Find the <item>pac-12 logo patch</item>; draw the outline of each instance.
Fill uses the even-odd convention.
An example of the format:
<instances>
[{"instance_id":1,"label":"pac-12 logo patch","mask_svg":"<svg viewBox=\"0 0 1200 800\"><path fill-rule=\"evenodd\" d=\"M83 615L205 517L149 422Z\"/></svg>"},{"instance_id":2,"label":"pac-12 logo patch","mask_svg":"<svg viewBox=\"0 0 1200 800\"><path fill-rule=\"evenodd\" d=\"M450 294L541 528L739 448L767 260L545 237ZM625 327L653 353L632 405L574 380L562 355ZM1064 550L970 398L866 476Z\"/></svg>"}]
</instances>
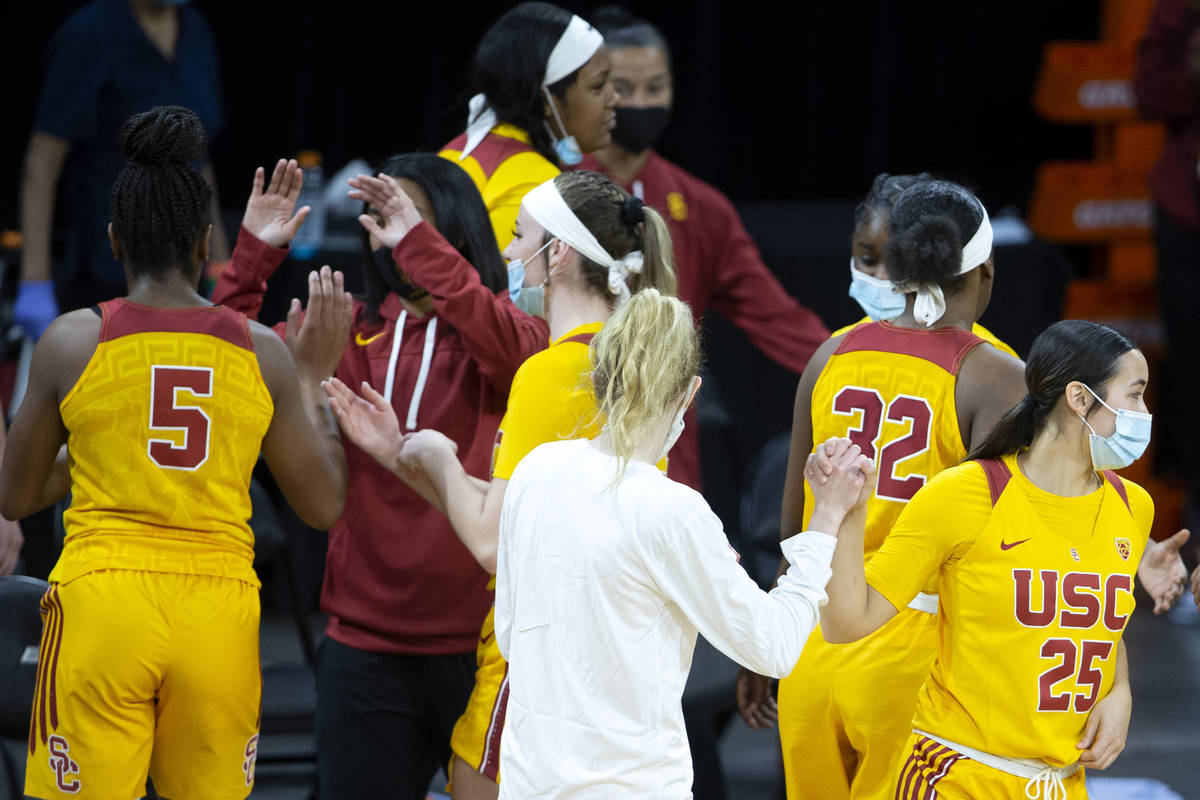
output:
<instances>
[{"instance_id":1,"label":"pac-12 logo patch","mask_svg":"<svg viewBox=\"0 0 1200 800\"><path fill-rule=\"evenodd\" d=\"M1126 538L1116 538L1114 541L1118 553L1122 559L1127 561L1131 553L1131 542Z\"/></svg>"},{"instance_id":2,"label":"pac-12 logo patch","mask_svg":"<svg viewBox=\"0 0 1200 800\"><path fill-rule=\"evenodd\" d=\"M252 786L254 782L254 778L257 753L257 746L259 739L259 735L255 733L248 741L244 750L243 770L245 775L245 786Z\"/></svg>"},{"instance_id":3,"label":"pac-12 logo patch","mask_svg":"<svg viewBox=\"0 0 1200 800\"><path fill-rule=\"evenodd\" d=\"M80 771L79 764L69 756L69 744L64 737L57 735L52 735L46 740L49 753L49 766L55 772L57 787L60 791L73 794L81 791L81 780L69 778L70 775L78 775Z\"/></svg>"}]
</instances>

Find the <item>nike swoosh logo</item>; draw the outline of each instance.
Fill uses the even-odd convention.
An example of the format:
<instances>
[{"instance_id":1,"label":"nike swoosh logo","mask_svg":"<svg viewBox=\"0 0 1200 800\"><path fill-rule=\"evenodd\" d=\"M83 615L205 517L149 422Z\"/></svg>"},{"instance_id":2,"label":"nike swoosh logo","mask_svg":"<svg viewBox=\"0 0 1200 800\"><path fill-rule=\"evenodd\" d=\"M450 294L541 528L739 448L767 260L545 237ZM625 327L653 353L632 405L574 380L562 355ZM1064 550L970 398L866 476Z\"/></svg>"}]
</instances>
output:
<instances>
[{"instance_id":1,"label":"nike swoosh logo","mask_svg":"<svg viewBox=\"0 0 1200 800\"><path fill-rule=\"evenodd\" d=\"M360 346L365 346L383 336L385 332L381 332L367 339L363 339L361 332L356 334L355 339L356 343Z\"/></svg>"},{"instance_id":2,"label":"nike swoosh logo","mask_svg":"<svg viewBox=\"0 0 1200 800\"><path fill-rule=\"evenodd\" d=\"M1002 540L1000 544L1001 550L1008 550L1016 546L1026 542L1030 541L1031 537L1011 543L1007 543Z\"/></svg>"},{"instance_id":3,"label":"nike swoosh logo","mask_svg":"<svg viewBox=\"0 0 1200 800\"><path fill-rule=\"evenodd\" d=\"M480 643L485 645L492 639L494 635L494 631L488 633L487 636L480 637Z\"/></svg>"}]
</instances>

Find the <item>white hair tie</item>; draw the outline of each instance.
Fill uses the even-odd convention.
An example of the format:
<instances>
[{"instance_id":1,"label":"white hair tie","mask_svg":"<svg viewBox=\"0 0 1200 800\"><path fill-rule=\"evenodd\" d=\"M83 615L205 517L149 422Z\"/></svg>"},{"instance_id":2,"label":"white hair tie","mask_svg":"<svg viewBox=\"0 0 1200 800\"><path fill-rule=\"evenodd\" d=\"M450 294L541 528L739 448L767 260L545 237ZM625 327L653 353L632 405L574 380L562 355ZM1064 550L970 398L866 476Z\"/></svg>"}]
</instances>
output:
<instances>
[{"instance_id":1,"label":"white hair tie","mask_svg":"<svg viewBox=\"0 0 1200 800\"><path fill-rule=\"evenodd\" d=\"M536 187L525 195L521 204L535 220L548 232L571 247L582 256L608 269L607 283L609 291L616 296L618 307L631 297L626 279L630 273L639 274L644 267L644 256L641 250L632 251L620 259L613 258L596 239L589 229L580 221L561 196L553 178Z\"/></svg>"},{"instance_id":2,"label":"white hair tie","mask_svg":"<svg viewBox=\"0 0 1200 800\"><path fill-rule=\"evenodd\" d=\"M944 316L946 308L944 293L940 285L934 282L910 283L898 288L907 293L915 292L917 296L914 305L914 316L919 321L930 327ZM954 275L961 275L971 271L986 261L991 254L993 241L993 230L985 207L980 203L983 216L979 226L972 238L964 245L959 270Z\"/></svg>"}]
</instances>

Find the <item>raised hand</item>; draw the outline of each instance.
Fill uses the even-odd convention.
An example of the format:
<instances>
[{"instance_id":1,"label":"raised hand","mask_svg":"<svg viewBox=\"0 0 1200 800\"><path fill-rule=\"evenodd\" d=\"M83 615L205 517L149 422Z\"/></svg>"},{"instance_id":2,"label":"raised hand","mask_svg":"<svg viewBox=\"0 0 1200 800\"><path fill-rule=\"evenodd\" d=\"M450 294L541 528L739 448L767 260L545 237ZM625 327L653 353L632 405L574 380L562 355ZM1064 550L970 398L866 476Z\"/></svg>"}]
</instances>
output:
<instances>
[{"instance_id":1,"label":"raised hand","mask_svg":"<svg viewBox=\"0 0 1200 800\"><path fill-rule=\"evenodd\" d=\"M328 266L323 266L319 272L315 271L309 273L309 299L307 311L302 314L299 300L293 299L287 316L286 329L286 342L300 370L308 377L322 380L333 375L340 361L348 339L353 318L353 298L344 288L344 277L340 271L334 271Z\"/></svg>"},{"instance_id":2,"label":"raised hand","mask_svg":"<svg viewBox=\"0 0 1200 800\"><path fill-rule=\"evenodd\" d=\"M257 168L242 224L251 233L261 240L274 247L285 247L294 238L310 211L309 206L304 206L292 213L301 190L303 174L296 161L280 159L274 168L269 185L264 189L265 170L261 167Z\"/></svg>"},{"instance_id":3,"label":"raised hand","mask_svg":"<svg viewBox=\"0 0 1200 800\"><path fill-rule=\"evenodd\" d=\"M1182 529L1171 537L1160 542L1149 541L1137 571L1138 578L1155 603L1154 614L1162 614L1169 610L1184 592L1188 575L1179 552L1181 547L1187 542L1190 535L1188 529Z\"/></svg>"},{"instance_id":4,"label":"raised hand","mask_svg":"<svg viewBox=\"0 0 1200 800\"><path fill-rule=\"evenodd\" d=\"M348 193L351 198L365 202L374 207L383 220L382 226L369 214L360 215L358 219L365 230L391 251L408 232L422 221L412 201L393 177L381 173L376 177L359 175L349 180L352 190Z\"/></svg>"},{"instance_id":5,"label":"raised hand","mask_svg":"<svg viewBox=\"0 0 1200 800\"><path fill-rule=\"evenodd\" d=\"M342 431L354 444L374 458L387 469L402 477L412 472L400 463L404 442L396 414L389 402L365 381L361 384L361 396L357 395L335 376L321 384L330 399L330 405Z\"/></svg>"}]
</instances>

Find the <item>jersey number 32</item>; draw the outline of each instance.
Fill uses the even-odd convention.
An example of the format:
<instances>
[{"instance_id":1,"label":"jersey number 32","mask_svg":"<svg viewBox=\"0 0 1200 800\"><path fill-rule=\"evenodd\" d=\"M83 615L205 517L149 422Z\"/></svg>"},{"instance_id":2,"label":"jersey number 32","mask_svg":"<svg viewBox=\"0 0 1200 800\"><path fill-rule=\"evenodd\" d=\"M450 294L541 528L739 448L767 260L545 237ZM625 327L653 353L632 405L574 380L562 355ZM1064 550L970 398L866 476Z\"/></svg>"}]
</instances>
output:
<instances>
[{"instance_id":1,"label":"jersey number 32","mask_svg":"<svg viewBox=\"0 0 1200 800\"><path fill-rule=\"evenodd\" d=\"M834 396L832 408L834 414L858 417L858 424L847 431L847 438L860 447L864 455L876 460L878 477L875 495L881 498L908 502L925 483L928 476L912 473L902 478L896 476L897 464L928 451L932 421L932 408L924 398L900 394L886 404L877 390L847 385ZM885 421L902 424L907 420L911 421L909 432L904 436L884 444L876 457L877 447Z\"/></svg>"}]
</instances>

